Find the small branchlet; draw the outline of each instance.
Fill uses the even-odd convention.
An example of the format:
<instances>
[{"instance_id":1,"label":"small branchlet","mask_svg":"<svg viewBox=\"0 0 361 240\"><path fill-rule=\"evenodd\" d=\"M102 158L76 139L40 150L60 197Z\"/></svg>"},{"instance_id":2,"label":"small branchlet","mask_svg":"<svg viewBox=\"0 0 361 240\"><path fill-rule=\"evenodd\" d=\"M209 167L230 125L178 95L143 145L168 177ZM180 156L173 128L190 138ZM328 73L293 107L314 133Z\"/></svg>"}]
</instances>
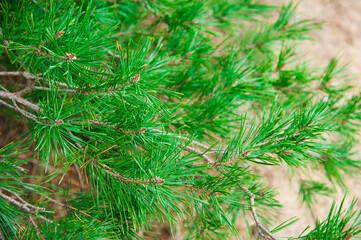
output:
<instances>
[{"instance_id":1,"label":"small branchlet","mask_svg":"<svg viewBox=\"0 0 361 240\"><path fill-rule=\"evenodd\" d=\"M216 191L216 192L209 191L205 189L201 189L190 185L191 184L184 184L183 186L188 189L192 191L193 193L197 194L201 194L201 195L210 197L211 196L218 197L223 196L223 193L219 192Z\"/></svg>"},{"instance_id":2,"label":"small branchlet","mask_svg":"<svg viewBox=\"0 0 361 240\"><path fill-rule=\"evenodd\" d=\"M165 183L165 180L157 176L154 177L154 180L144 180L134 179L126 177L115 171L110 167L104 164L97 162L97 166L101 167L103 170L114 178L119 180L124 183L132 183L144 185L145 184L161 185Z\"/></svg>"}]
</instances>

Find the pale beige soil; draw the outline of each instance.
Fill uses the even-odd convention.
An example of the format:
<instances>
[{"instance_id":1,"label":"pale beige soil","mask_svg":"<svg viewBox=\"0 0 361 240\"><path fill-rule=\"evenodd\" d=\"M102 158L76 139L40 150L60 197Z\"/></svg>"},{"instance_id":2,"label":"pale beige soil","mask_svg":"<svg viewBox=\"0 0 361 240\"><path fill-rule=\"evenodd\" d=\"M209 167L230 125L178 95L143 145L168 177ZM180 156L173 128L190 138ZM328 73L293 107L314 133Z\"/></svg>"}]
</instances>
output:
<instances>
[{"instance_id":1,"label":"pale beige soil","mask_svg":"<svg viewBox=\"0 0 361 240\"><path fill-rule=\"evenodd\" d=\"M314 41L307 41L300 47L299 51L305 53L309 56L312 66L322 67L326 66L333 57L341 56L341 63L349 63L346 73L354 74L351 83L355 88L352 93L360 92L361 86L361 0L304 0L299 3L297 11L297 16L302 19L307 18L314 18L319 21L323 21L324 25L321 31L317 31L312 34ZM292 217L297 216L302 218L299 222L276 234L277 237L292 236L297 237L307 225L314 226L316 219L310 213L306 206L301 204L301 200L298 195L299 185L297 177L292 181L289 180L289 171L287 167L284 166L280 167L275 167L259 170L264 173L266 178L279 192L277 198L284 206L281 210L282 214L277 221L280 223ZM350 189L345 206L348 206L354 196L360 198L356 206L356 210L361 210L361 181L348 178L347 181ZM326 218L333 199L323 197L319 199L319 203L312 208L313 214L323 220ZM334 197L339 204L344 196L344 194L340 188L339 191ZM275 4L282 4L283 0L273 0L267 2ZM314 172L313 179L318 179L322 178L319 173ZM361 157L360 153L357 157Z\"/></svg>"}]
</instances>

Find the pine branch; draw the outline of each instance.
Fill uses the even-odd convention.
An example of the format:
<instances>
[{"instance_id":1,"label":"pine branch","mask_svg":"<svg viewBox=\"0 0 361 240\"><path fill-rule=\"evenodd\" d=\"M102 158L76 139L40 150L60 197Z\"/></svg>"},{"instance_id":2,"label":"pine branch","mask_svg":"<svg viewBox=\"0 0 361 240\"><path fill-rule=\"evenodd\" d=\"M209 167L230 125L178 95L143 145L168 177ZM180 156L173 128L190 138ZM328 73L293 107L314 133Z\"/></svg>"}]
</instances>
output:
<instances>
[{"instance_id":1,"label":"pine branch","mask_svg":"<svg viewBox=\"0 0 361 240\"><path fill-rule=\"evenodd\" d=\"M0 98L8 99L16 102L21 104L25 106L33 111L37 112L41 109L40 108L39 106L28 101L22 98L18 95L16 93L12 93L3 91L0 90ZM22 112L21 109L20 112Z\"/></svg>"},{"instance_id":2,"label":"pine branch","mask_svg":"<svg viewBox=\"0 0 361 240\"><path fill-rule=\"evenodd\" d=\"M42 240L45 240L45 238L41 233L37 225L34 221L30 215L29 218L31 224L32 224L38 235Z\"/></svg>"},{"instance_id":3,"label":"pine branch","mask_svg":"<svg viewBox=\"0 0 361 240\"><path fill-rule=\"evenodd\" d=\"M1 189L0 191L0 197L6 200L12 204L18 207L26 212L39 218L49 223L53 223L53 221L41 215L38 215L36 211L29 208L28 206L34 206L28 203L23 204L13 199L2 193Z\"/></svg>"},{"instance_id":4,"label":"pine branch","mask_svg":"<svg viewBox=\"0 0 361 240\"><path fill-rule=\"evenodd\" d=\"M84 191L84 187L83 178L79 168L79 166L76 162L73 164L75 169L76 170L80 185L80 188L83 193Z\"/></svg>"},{"instance_id":5,"label":"pine branch","mask_svg":"<svg viewBox=\"0 0 361 240\"><path fill-rule=\"evenodd\" d=\"M22 76L29 79L33 79L35 80L42 79L41 74L36 75L26 72L18 72L0 71L0 76Z\"/></svg>"}]
</instances>

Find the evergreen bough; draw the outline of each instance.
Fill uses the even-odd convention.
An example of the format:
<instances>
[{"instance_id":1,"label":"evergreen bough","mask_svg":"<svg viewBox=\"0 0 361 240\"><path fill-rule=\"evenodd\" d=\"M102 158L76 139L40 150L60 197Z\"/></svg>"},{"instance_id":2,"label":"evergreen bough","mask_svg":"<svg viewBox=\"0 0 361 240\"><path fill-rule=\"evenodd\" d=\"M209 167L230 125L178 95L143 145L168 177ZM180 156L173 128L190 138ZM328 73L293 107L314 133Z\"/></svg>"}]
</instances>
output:
<instances>
[{"instance_id":1,"label":"evergreen bough","mask_svg":"<svg viewBox=\"0 0 361 240\"><path fill-rule=\"evenodd\" d=\"M334 58L324 70L309 66L307 57L295 53L300 40L308 39L309 32L319 28L320 24L311 20L298 20L294 15L294 5L272 6L249 0L210 0L194 1L182 0L94 1L54 0L50 1L4 0L0 5L2 64L8 62L7 71L1 72L0 113L28 122L29 132L0 149L0 239L146 239L160 230L155 226L160 222L168 223L172 229L181 224L184 239L225 239L250 236L237 231L236 222L256 229L260 237L276 239L277 232L297 220L291 219L283 223L277 222L275 210L280 206L275 197L276 193L254 169L260 165L287 165L295 174L290 177L300 182L300 196L310 209L320 195L330 195L338 185L345 189L344 176L359 176L361 161L352 156L361 118L360 95L350 95L345 81L348 77ZM354 203L346 210L333 204L327 220L318 220L315 229L307 229L295 239L350 239L359 236L360 213L355 211ZM79 188L76 183L62 189L56 184L69 178L71 174L78 176ZM31 176L27 166L29 161L39 166L39 175ZM327 181L305 174L310 168L327 177ZM23 153L35 155L30 159L21 158Z\"/></svg>"}]
</instances>

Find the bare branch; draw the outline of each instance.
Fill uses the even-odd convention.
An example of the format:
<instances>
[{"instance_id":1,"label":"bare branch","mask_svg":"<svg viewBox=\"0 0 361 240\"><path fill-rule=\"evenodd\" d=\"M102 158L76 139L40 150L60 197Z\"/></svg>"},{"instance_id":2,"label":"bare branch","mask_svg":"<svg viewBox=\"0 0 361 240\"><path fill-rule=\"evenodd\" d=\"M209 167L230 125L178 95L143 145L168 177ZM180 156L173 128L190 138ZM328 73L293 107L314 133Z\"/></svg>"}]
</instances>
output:
<instances>
[{"instance_id":1,"label":"bare branch","mask_svg":"<svg viewBox=\"0 0 361 240\"><path fill-rule=\"evenodd\" d=\"M264 234L266 238L274 240L277 240L269 230L265 227L261 223L256 211L255 202L256 195L252 193L249 189L241 184L237 185L245 192L246 192L249 198L251 212L255 222L258 230L263 237ZM202 157L215 168L224 174L227 174L227 171L219 164L215 164L215 162L207 156L201 151L189 146L185 146L184 149L191 152L195 152L201 154ZM192 143L197 146L201 147L205 150L209 149L209 147L196 141L192 141L188 138L179 136L175 136L175 137ZM230 162L225 162L225 163L221 165L230 165ZM217 150L216 149L212 149L212 153L213 153ZM163 132L161 131L156 129L155 131L159 132ZM281 138L278 140L282 140L285 138ZM265 143L261 145L265 145L267 143ZM220 150L223 151L225 150Z\"/></svg>"},{"instance_id":2,"label":"bare branch","mask_svg":"<svg viewBox=\"0 0 361 240\"><path fill-rule=\"evenodd\" d=\"M2 193L1 189L0 191L0 197L6 200L11 203L11 204L16 206L28 213L33 215L49 223L53 223L53 221L41 215L39 215L33 210L28 207L29 204L23 204L17 201Z\"/></svg>"},{"instance_id":3,"label":"bare branch","mask_svg":"<svg viewBox=\"0 0 361 240\"><path fill-rule=\"evenodd\" d=\"M74 164L73 164L78 176L79 181L80 185L81 192L84 192L84 189L83 178L78 165L76 161Z\"/></svg>"},{"instance_id":4,"label":"bare branch","mask_svg":"<svg viewBox=\"0 0 361 240\"><path fill-rule=\"evenodd\" d=\"M0 91L0 98L8 99L10 100L14 100L19 103L36 112L37 112L41 109L40 108L39 106L28 101L21 97L15 93L11 93L3 91Z\"/></svg>"},{"instance_id":5,"label":"bare branch","mask_svg":"<svg viewBox=\"0 0 361 240\"><path fill-rule=\"evenodd\" d=\"M256 211L255 202L256 195L251 192L250 191L249 189L241 184L238 184L239 187L245 192L246 192L249 198L250 203L250 207L252 215L259 230L261 231L260 234L262 234L266 235L266 238L274 240L277 240L269 230L265 227L261 223ZM227 172L223 167L217 166L215 168L222 172L224 174L228 173Z\"/></svg>"},{"instance_id":6,"label":"bare branch","mask_svg":"<svg viewBox=\"0 0 361 240\"><path fill-rule=\"evenodd\" d=\"M215 162L211 159L205 154L203 152L189 146L182 146L186 151L193 152L200 154L208 163L213 165Z\"/></svg>"},{"instance_id":7,"label":"bare branch","mask_svg":"<svg viewBox=\"0 0 361 240\"><path fill-rule=\"evenodd\" d=\"M12 99L12 101L14 105L18 112L19 112L26 117L35 121L37 121L37 120L36 116L32 114L27 112L27 111L20 109L15 100L16 99Z\"/></svg>"},{"instance_id":8,"label":"bare branch","mask_svg":"<svg viewBox=\"0 0 361 240\"><path fill-rule=\"evenodd\" d=\"M21 203L23 203L24 206L30 207L34 209L36 210L34 211L46 211L45 208L41 208L33 205L27 202L22 198L15 192L5 188L1 187L0 188L1 190L6 191L10 193L16 197Z\"/></svg>"},{"instance_id":9,"label":"bare branch","mask_svg":"<svg viewBox=\"0 0 361 240\"><path fill-rule=\"evenodd\" d=\"M38 227L30 215L29 218L31 224L32 224L38 235L42 240L45 240L45 238L41 233Z\"/></svg>"},{"instance_id":10,"label":"bare branch","mask_svg":"<svg viewBox=\"0 0 361 240\"><path fill-rule=\"evenodd\" d=\"M7 107L16 111L18 111L16 107L15 107L0 99L0 104L1 104Z\"/></svg>"},{"instance_id":11,"label":"bare branch","mask_svg":"<svg viewBox=\"0 0 361 240\"><path fill-rule=\"evenodd\" d=\"M41 80L41 75L36 75L26 72L10 72L6 71L8 72L0 72L0 76L22 76L29 79L36 79L40 78Z\"/></svg>"}]
</instances>

